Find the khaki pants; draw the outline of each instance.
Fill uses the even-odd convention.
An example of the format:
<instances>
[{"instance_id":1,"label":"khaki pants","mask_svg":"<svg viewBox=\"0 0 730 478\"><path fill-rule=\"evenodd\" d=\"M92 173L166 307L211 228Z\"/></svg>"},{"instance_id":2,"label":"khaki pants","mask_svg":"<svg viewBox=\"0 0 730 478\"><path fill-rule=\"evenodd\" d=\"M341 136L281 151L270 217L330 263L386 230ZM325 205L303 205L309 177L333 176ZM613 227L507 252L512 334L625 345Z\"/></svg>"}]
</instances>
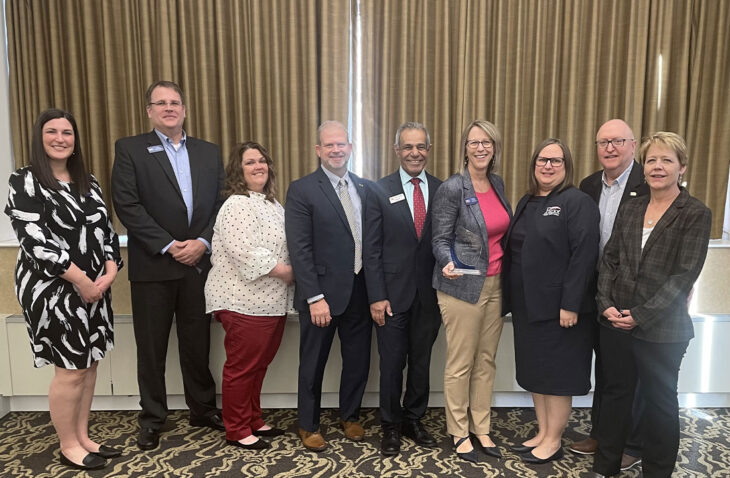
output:
<instances>
[{"instance_id":1,"label":"khaki pants","mask_svg":"<svg viewBox=\"0 0 730 478\"><path fill-rule=\"evenodd\" d=\"M479 435L490 434L490 416L493 386L496 372L495 358L503 324L501 313L501 290L500 275L487 277L476 305L453 297L440 291L437 294L446 336L447 346L444 379L445 408L448 434L458 437L465 437L470 432Z\"/></svg>"}]
</instances>

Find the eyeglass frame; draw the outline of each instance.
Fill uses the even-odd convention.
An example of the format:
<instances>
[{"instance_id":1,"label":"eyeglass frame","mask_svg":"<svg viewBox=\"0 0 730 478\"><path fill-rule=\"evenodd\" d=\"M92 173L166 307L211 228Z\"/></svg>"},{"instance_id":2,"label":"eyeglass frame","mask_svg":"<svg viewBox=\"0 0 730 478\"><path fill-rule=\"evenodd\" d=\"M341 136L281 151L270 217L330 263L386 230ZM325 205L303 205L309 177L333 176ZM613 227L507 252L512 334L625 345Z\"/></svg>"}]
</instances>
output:
<instances>
[{"instance_id":1,"label":"eyeglass frame","mask_svg":"<svg viewBox=\"0 0 730 478\"><path fill-rule=\"evenodd\" d=\"M469 149L473 150L477 150L480 144L485 149L494 149L494 141L490 140L485 140L481 141L477 140L467 140L464 145Z\"/></svg>"},{"instance_id":2,"label":"eyeglass frame","mask_svg":"<svg viewBox=\"0 0 730 478\"><path fill-rule=\"evenodd\" d=\"M561 167L565 165L565 158L547 158L538 156L535 160L535 165L542 167L546 166L549 161L552 167L556 168ZM554 162L557 161L557 163Z\"/></svg>"},{"instance_id":3,"label":"eyeglass frame","mask_svg":"<svg viewBox=\"0 0 730 478\"><path fill-rule=\"evenodd\" d=\"M602 149L607 149L610 144L615 148L623 147L627 141L635 141L635 138L615 138L608 140L598 140L593 143L597 146ZM600 144L604 142L606 144Z\"/></svg>"},{"instance_id":4,"label":"eyeglass frame","mask_svg":"<svg viewBox=\"0 0 730 478\"><path fill-rule=\"evenodd\" d=\"M163 108L168 106L172 108L180 108L184 106L184 102L175 100L169 101L165 101L161 100L156 102L151 102L147 104L148 107L152 107L154 106Z\"/></svg>"}]
</instances>

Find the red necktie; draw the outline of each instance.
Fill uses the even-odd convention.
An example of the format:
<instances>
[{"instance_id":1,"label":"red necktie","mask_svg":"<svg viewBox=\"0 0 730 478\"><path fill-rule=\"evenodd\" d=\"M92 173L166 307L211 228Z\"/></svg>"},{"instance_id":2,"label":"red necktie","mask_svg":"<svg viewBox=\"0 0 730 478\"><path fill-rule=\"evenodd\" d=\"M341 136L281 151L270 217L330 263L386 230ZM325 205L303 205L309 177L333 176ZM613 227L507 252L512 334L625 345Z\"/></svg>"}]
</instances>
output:
<instances>
[{"instance_id":1,"label":"red necktie","mask_svg":"<svg viewBox=\"0 0 730 478\"><path fill-rule=\"evenodd\" d=\"M424 197L419 184L421 180L418 178L413 178L410 180L414 187L413 195L414 223L418 239L422 238L421 236L426 215L426 210Z\"/></svg>"}]
</instances>

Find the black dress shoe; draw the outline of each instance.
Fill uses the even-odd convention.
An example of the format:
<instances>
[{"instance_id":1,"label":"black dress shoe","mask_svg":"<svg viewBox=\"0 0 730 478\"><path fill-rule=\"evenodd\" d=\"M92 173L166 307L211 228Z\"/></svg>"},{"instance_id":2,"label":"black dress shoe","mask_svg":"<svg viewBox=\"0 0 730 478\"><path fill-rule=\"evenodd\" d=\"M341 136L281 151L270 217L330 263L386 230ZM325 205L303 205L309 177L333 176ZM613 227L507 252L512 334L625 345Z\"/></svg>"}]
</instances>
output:
<instances>
[{"instance_id":1,"label":"black dress shoe","mask_svg":"<svg viewBox=\"0 0 730 478\"><path fill-rule=\"evenodd\" d=\"M433 447L437 445L436 441L426 430L419 420L405 420L401 427L403 436L413 439L416 444L427 447Z\"/></svg>"},{"instance_id":2,"label":"black dress shoe","mask_svg":"<svg viewBox=\"0 0 730 478\"><path fill-rule=\"evenodd\" d=\"M251 433L255 436L262 437L273 437L280 436L285 434L285 431L281 429L277 428L270 428L272 429L264 430L256 430Z\"/></svg>"},{"instance_id":3,"label":"black dress shoe","mask_svg":"<svg viewBox=\"0 0 730 478\"><path fill-rule=\"evenodd\" d=\"M476 435L474 437L476 441L476 447L482 451L482 452L488 456L494 457L500 459L503 457L501 451L498 446L487 447L483 445Z\"/></svg>"},{"instance_id":4,"label":"black dress shoe","mask_svg":"<svg viewBox=\"0 0 730 478\"><path fill-rule=\"evenodd\" d=\"M141 428L138 435L137 439L137 443L138 447L142 450L149 450L157 448L159 444L159 431L155 429L151 428Z\"/></svg>"},{"instance_id":5,"label":"black dress shoe","mask_svg":"<svg viewBox=\"0 0 730 478\"><path fill-rule=\"evenodd\" d=\"M93 470L100 469L105 467L107 463L106 459L93 453L90 453L85 456L81 464L74 463L70 460L61 452L59 458L61 464L75 469L86 470Z\"/></svg>"},{"instance_id":6,"label":"black dress shoe","mask_svg":"<svg viewBox=\"0 0 730 478\"><path fill-rule=\"evenodd\" d=\"M383 437L381 441L381 453L385 456L392 456L396 455L400 453L401 444L401 440L400 433L395 429L391 428L383 429Z\"/></svg>"},{"instance_id":7,"label":"black dress shoe","mask_svg":"<svg viewBox=\"0 0 730 478\"><path fill-rule=\"evenodd\" d=\"M122 455L122 451L102 444L100 446L98 451L93 453L103 458L113 458L118 457Z\"/></svg>"},{"instance_id":8,"label":"black dress shoe","mask_svg":"<svg viewBox=\"0 0 730 478\"><path fill-rule=\"evenodd\" d=\"M530 446L519 444L520 445L515 445L510 447L510 450L519 454L522 454L531 452L535 447L536 446Z\"/></svg>"},{"instance_id":9,"label":"black dress shoe","mask_svg":"<svg viewBox=\"0 0 730 478\"><path fill-rule=\"evenodd\" d=\"M468 435L467 437L463 437L458 440L454 445L454 449L458 457L466 461L474 463L479 463L478 458L474 449L467 452L460 452L456 451L459 446L465 441L469 439Z\"/></svg>"},{"instance_id":10,"label":"black dress shoe","mask_svg":"<svg viewBox=\"0 0 730 478\"><path fill-rule=\"evenodd\" d=\"M198 427L207 427L218 430L225 431L225 427L220 413L216 413L216 414L208 416L196 417L191 417L189 421L191 426Z\"/></svg>"},{"instance_id":11,"label":"black dress shoe","mask_svg":"<svg viewBox=\"0 0 730 478\"><path fill-rule=\"evenodd\" d=\"M255 442L250 444L244 444L238 441L232 440L226 440L226 443L229 445L248 450L260 450L270 448L270 444L262 439L260 439Z\"/></svg>"},{"instance_id":12,"label":"black dress shoe","mask_svg":"<svg viewBox=\"0 0 730 478\"><path fill-rule=\"evenodd\" d=\"M561 447L552 455L544 459L539 458L535 456L532 452L528 452L521 455L522 460L526 463L535 464L545 464L555 460L563 458L564 454L563 448Z\"/></svg>"}]
</instances>

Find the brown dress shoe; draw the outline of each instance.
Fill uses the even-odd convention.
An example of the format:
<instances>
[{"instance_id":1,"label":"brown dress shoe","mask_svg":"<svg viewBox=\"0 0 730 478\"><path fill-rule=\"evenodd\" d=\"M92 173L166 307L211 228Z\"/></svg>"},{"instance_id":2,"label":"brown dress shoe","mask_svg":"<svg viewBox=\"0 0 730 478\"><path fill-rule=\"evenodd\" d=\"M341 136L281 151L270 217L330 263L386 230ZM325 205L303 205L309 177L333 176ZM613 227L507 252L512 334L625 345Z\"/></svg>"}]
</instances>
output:
<instances>
[{"instance_id":1,"label":"brown dress shoe","mask_svg":"<svg viewBox=\"0 0 730 478\"><path fill-rule=\"evenodd\" d=\"M364 436L364 431L362 426L359 422L353 421L346 421L340 420L341 425L347 438L354 441L361 441Z\"/></svg>"},{"instance_id":2,"label":"brown dress shoe","mask_svg":"<svg viewBox=\"0 0 730 478\"><path fill-rule=\"evenodd\" d=\"M589 437L579 442L575 442L568 446L569 450L575 453L587 455L591 455L595 453L597 449L598 443L595 439Z\"/></svg>"},{"instance_id":3,"label":"brown dress shoe","mask_svg":"<svg viewBox=\"0 0 730 478\"><path fill-rule=\"evenodd\" d=\"M325 450L328 445L319 431L314 432L310 432L306 430L299 428L298 432L304 447L310 450L319 452Z\"/></svg>"}]
</instances>

